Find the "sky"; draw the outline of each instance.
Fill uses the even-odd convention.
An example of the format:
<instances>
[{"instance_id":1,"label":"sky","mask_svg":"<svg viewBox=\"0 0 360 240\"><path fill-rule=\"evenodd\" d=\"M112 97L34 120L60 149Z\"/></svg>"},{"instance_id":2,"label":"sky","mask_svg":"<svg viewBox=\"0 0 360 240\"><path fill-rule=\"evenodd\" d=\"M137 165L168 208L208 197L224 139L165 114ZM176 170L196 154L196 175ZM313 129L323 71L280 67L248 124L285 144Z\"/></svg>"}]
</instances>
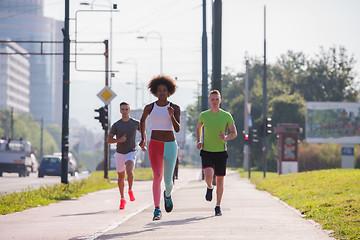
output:
<instances>
[{"instance_id":1,"label":"sky","mask_svg":"<svg viewBox=\"0 0 360 240\"><path fill-rule=\"evenodd\" d=\"M164 74L177 79L178 90L169 100L177 104L185 111L186 106L196 101L197 96L201 91L202 67L201 63L202 13L202 0L90 0L88 5L80 5L86 1L71 0L70 15L70 39L79 41L76 47L76 53L103 53L104 47L103 41L112 35L111 61L110 66L115 75L110 80L111 88L117 95L111 102L111 123L120 118L119 103L123 101L129 102L133 109L142 109L148 102L156 100L148 92L145 86L151 78L159 74L162 67ZM267 63L274 64L280 56L288 51L302 52L311 58L320 52L320 46L326 50L332 47L345 46L349 55L353 55L356 60L355 70L360 76L360 13L360 1L356 0L250 0L222 0L222 73L245 72L245 56L263 59L264 45L264 8L266 4L266 23ZM83 56L79 55L75 58L72 54L70 96L70 118L77 119L79 123L94 131L101 131L100 123L94 118L97 114L93 111L104 104L97 96L105 85L105 72L90 72L86 70L104 70L105 62L103 55ZM64 0L45 0L45 15L64 21ZM207 0L208 69L211 74L211 30L212 24L211 1ZM111 3L117 4L118 12L108 13ZM135 91L135 84L136 78L138 83L137 95ZM75 53L75 47L73 43L71 52ZM99 43L80 43L85 41ZM139 40L139 36L147 37ZM109 26L112 18L112 28ZM161 68L160 59L163 63Z\"/></svg>"}]
</instances>

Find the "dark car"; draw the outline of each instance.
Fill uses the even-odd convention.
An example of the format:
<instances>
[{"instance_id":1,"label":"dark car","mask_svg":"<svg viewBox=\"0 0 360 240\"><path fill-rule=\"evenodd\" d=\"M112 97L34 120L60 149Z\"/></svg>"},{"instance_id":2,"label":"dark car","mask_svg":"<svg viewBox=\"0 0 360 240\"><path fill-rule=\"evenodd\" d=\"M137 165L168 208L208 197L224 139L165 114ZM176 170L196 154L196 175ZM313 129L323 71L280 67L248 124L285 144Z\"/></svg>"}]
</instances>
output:
<instances>
[{"instance_id":1,"label":"dark car","mask_svg":"<svg viewBox=\"0 0 360 240\"><path fill-rule=\"evenodd\" d=\"M38 169L38 177L41 178L45 176L45 175L54 176L61 176L61 157L53 155L47 155L42 158L40 165Z\"/></svg>"}]
</instances>

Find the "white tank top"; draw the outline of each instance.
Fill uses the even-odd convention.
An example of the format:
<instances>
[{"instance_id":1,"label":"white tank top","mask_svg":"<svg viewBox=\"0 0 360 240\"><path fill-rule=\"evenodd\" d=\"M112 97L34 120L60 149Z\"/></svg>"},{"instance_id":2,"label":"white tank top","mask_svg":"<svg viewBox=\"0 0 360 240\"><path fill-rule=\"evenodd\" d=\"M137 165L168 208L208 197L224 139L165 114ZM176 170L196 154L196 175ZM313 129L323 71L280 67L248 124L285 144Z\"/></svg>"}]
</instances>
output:
<instances>
[{"instance_id":1,"label":"white tank top","mask_svg":"<svg viewBox=\"0 0 360 240\"><path fill-rule=\"evenodd\" d=\"M153 107L153 108L149 115L151 123L151 129L154 130L173 131L173 128L171 119L167 109L170 105L170 101L167 106L158 106L155 101Z\"/></svg>"}]
</instances>

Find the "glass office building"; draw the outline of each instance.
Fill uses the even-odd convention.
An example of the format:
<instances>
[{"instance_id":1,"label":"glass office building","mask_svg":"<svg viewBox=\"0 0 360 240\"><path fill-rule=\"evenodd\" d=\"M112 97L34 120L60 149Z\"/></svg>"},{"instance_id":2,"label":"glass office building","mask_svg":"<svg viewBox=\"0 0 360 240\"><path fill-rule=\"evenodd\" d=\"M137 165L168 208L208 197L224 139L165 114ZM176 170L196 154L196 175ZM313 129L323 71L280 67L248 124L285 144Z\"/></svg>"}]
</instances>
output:
<instances>
[{"instance_id":1,"label":"glass office building","mask_svg":"<svg viewBox=\"0 0 360 240\"><path fill-rule=\"evenodd\" d=\"M43 16L43 0L0 0L0 39L3 40L9 39L17 43L31 54L29 58L30 64L30 111L34 116L35 119L43 118L46 124L53 123L61 125L62 101L62 55L50 55L51 53L62 52L62 44L46 43L43 44L31 42L22 43L17 41L62 41L62 34L63 22ZM36 55L42 52L46 54L43 55Z\"/></svg>"}]
</instances>

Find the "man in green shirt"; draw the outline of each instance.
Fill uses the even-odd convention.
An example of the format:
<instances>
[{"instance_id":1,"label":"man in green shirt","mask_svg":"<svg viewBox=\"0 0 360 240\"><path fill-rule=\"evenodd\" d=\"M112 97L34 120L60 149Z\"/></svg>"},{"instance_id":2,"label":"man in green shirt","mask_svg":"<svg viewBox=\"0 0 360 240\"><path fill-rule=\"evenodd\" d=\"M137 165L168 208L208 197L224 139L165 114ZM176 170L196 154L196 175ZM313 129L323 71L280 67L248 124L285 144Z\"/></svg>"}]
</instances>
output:
<instances>
[{"instance_id":1,"label":"man in green shirt","mask_svg":"<svg viewBox=\"0 0 360 240\"><path fill-rule=\"evenodd\" d=\"M227 141L234 139L237 135L236 127L233 119L230 113L220 109L221 95L218 90L212 90L209 95L210 110L206 110L200 114L196 132L197 140L197 147L200 151L200 155L202 159L202 165L204 173L205 181L207 185L207 191L205 197L207 201L211 201L213 188L212 183L213 177L215 173L217 190L216 189L217 200L215 210L215 215L220 216L222 215L220 207L224 185L224 177L226 174L226 167L228 155L227 154Z\"/></svg>"}]
</instances>

